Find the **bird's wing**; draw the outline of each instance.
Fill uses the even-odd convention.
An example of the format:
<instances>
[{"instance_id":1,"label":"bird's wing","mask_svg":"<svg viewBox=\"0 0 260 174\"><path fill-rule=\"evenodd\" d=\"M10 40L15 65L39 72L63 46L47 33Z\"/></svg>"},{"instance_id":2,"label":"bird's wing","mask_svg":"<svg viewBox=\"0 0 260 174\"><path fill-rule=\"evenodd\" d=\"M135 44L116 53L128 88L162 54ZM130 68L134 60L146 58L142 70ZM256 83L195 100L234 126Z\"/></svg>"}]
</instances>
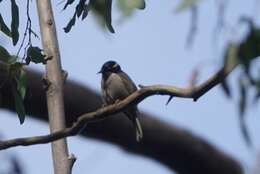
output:
<instances>
[{"instance_id":1,"label":"bird's wing","mask_svg":"<svg viewBox=\"0 0 260 174\"><path fill-rule=\"evenodd\" d=\"M103 102L105 105L113 103L111 97L111 95L110 97L107 91L107 88L105 82L104 78L103 80L102 78L101 84L102 98Z\"/></svg>"},{"instance_id":2,"label":"bird's wing","mask_svg":"<svg viewBox=\"0 0 260 174\"><path fill-rule=\"evenodd\" d=\"M133 81L132 80L126 73L122 71L121 73L120 71L120 77L124 85L127 90L128 92L129 90L129 94L131 94L137 90L137 88Z\"/></svg>"},{"instance_id":3,"label":"bird's wing","mask_svg":"<svg viewBox=\"0 0 260 174\"><path fill-rule=\"evenodd\" d=\"M138 142L142 139L143 135L143 133L140 122L138 116L138 109L136 105L134 106L133 106L124 111L124 112L126 115L132 122L135 128L136 132L136 139ZM120 72L120 77L125 87L129 93L129 95L136 91L137 89L137 88L135 84L132 80L126 73L122 72Z\"/></svg>"}]
</instances>

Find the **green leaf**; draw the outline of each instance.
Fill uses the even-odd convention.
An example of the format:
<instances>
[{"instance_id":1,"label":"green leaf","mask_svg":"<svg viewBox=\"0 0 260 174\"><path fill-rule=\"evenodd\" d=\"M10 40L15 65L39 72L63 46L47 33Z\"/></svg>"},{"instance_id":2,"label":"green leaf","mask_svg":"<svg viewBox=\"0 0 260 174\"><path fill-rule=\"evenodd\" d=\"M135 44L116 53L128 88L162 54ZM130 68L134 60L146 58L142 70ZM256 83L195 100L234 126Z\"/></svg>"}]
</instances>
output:
<instances>
[{"instance_id":1,"label":"green leaf","mask_svg":"<svg viewBox=\"0 0 260 174\"><path fill-rule=\"evenodd\" d=\"M239 107L240 115L243 116L244 116L245 111L246 107L246 102L247 92L245 83L243 79L241 77L239 80L240 97Z\"/></svg>"},{"instance_id":2,"label":"green leaf","mask_svg":"<svg viewBox=\"0 0 260 174\"><path fill-rule=\"evenodd\" d=\"M16 79L18 77L23 66L23 64L19 62L14 62L16 63L10 64L9 68L8 72L9 71L10 76L12 79Z\"/></svg>"},{"instance_id":3,"label":"green leaf","mask_svg":"<svg viewBox=\"0 0 260 174\"><path fill-rule=\"evenodd\" d=\"M237 47L240 47L235 44L231 43L227 46L226 52L225 50L224 63L224 67L226 68L231 67L238 64L239 63L238 60L239 54L238 56L239 52L239 48Z\"/></svg>"},{"instance_id":4,"label":"green leaf","mask_svg":"<svg viewBox=\"0 0 260 174\"><path fill-rule=\"evenodd\" d=\"M79 14L83 17L80 19L85 19L85 18L91 9L94 14L96 18L97 16L96 21L103 27L107 27L110 32L114 33L114 30L111 24L111 12L112 0L89 0L87 5L86 3L85 5L82 13L79 13L81 10L77 12L76 9L72 17L69 22L64 29L64 30L67 34L75 24L77 15L79 15Z\"/></svg>"},{"instance_id":5,"label":"green leaf","mask_svg":"<svg viewBox=\"0 0 260 174\"><path fill-rule=\"evenodd\" d=\"M230 84L228 84L226 79L225 79L221 82L221 86L224 92L228 98L231 98L231 91L229 85Z\"/></svg>"},{"instance_id":6,"label":"green leaf","mask_svg":"<svg viewBox=\"0 0 260 174\"><path fill-rule=\"evenodd\" d=\"M15 108L19 118L20 124L23 124L25 119L25 115L26 115L24 106L23 99L21 95L14 86L13 84L12 89L12 91L14 99L15 104Z\"/></svg>"},{"instance_id":7,"label":"green leaf","mask_svg":"<svg viewBox=\"0 0 260 174\"><path fill-rule=\"evenodd\" d=\"M11 0L11 9L12 15L11 30L12 37L13 43L13 45L16 45L19 39L19 30L18 32L19 24L19 9L15 1L16 0Z\"/></svg>"},{"instance_id":8,"label":"green leaf","mask_svg":"<svg viewBox=\"0 0 260 174\"><path fill-rule=\"evenodd\" d=\"M5 23L3 19L1 13L0 16L0 31L1 31L6 35L10 37L11 37L11 32L7 25Z\"/></svg>"},{"instance_id":9,"label":"green leaf","mask_svg":"<svg viewBox=\"0 0 260 174\"><path fill-rule=\"evenodd\" d=\"M239 110L239 114L240 126L243 137L249 147L252 145L251 139L245 122L245 112L247 104L247 90L245 82L243 78L241 77L240 76L239 83L240 93Z\"/></svg>"},{"instance_id":10,"label":"green leaf","mask_svg":"<svg viewBox=\"0 0 260 174\"><path fill-rule=\"evenodd\" d=\"M8 63L8 62L10 58L10 54L9 53L4 47L0 46L0 61L3 61L4 63Z\"/></svg>"},{"instance_id":11,"label":"green leaf","mask_svg":"<svg viewBox=\"0 0 260 174\"><path fill-rule=\"evenodd\" d=\"M13 64L17 61L18 57L15 55L11 55L9 58L9 59L7 63L9 64Z\"/></svg>"},{"instance_id":12,"label":"green leaf","mask_svg":"<svg viewBox=\"0 0 260 174\"><path fill-rule=\"evenodd\" d=\"M7 64L11 64L16 62L17 58L17 56L10 55L9 53L4 47L0 46L0 61L1 61Z\"/></svg>"},{"instance_id":13,"label":"green leaf","mask_svg":"<svg viewBox=\"0 0 260 174\"><path fill-rule=\"evenodd\" d=\"M17 79L16 80L17 86L17 90L22 98L23 99L25 98L27 86L27 80L26 71L25 73L24 69L21 68L20 74L19 75Z\"/></svg>"},{"instance_id":14,"label":"green leaf","mask_svg":"<svg viewBox=\"0 0 260 174\"><path fill-rule=\"evenodd\" d=\"M112 10L112 0L105 0L105 19L106 25L108 29L111 33L115 33L115 32L112 25L112 14L111 16Z\"/></svg>"},{"instance_id":15,"label":"green leaf","mask_svg":"<svg viewBox=\"0 0 260 174\"><path fill-rule=\"evenodd\" d=\"M74 26L76 21L76 12L75 12L72 18L67 25L67 26L63 28L66 34L67 33L71 30L72 26Z\"/></svg>"},{"instance_id":16,"label":"green leaf","mask_svg":"<svg viewBox=\"0 0 260 174\"><path fill-rule=\"evenodd\" d=\"M256 78L254 86L255 90L254 102L256 103L260 98L260 69L258 69L258 77Z\"/></svg>"},{"instance_id":17,"label":"green leaf","mask_svg":"<svg viewBox=\"0 0 260 174\"><path fill-rule=\"evenodd\" d=\"M79 18L82 14L83 12L82 20L87 16L89 8L88 10L88 4L85 4L86 0L80 0L76 7L75 12L73 16L70 20L66 27L63 28L66 34L67 33L72 29L72 27L75 25L76 19L77 16Z\"/></svg>"},{"instance_id":18,"label":"green leaf","mask_svg":"<svg viewBox=\"0 0 260 174\"><path fill-rule=\"evenodd\" d=\"M238 47L237 45L233 43L229 43L229 44L226 49L224 57L224 60L223 67L225 67L225 69L230 69L228 68L233 67L238 64ZM231 91L228 83L226 79L225 79L221 82L221 86L223 91L229 99L230 97L231 99Z\"/></svg>"},{"instance_id":19,"label":"green leaf","mask_svg":"<svg viewBox=\"0 0 260 174\"><path fill-rule=\"evenodd\" d=\"M118 2L117 4L122 13L126 16L130 16L136 8L137 9L144 9L145 7L145 1L143 0L120 0L116 1Z\"/></svg>"},{"instance_id":20,"label":"green leaf","mask_svg":"<svg viewBox=\"0 0 260 174\"><path fill-rule=\"evenodd\" d=\"M10 78L12 82L12 92L14 99L15 108L19 118L21 125L24 121L25 117L25 110L23 101L26 93L27 79L25 72L23 68L23 64L19 62L15 62L9 66L9 72Z\"/></svg>"},{"instance_id":21,"label":"green leaf","mask_svg":"<svg viewBox=\"0 0 260 174\"><path fill-rule=\"evenodd\" d=\"M192 7L193 6L194 6L200 1L202 0L182 0L181 2L177 7L175 11L176 12L178 13L188 9Z\"/></svg>"},{"instance_id":22,"label":"green leaf","mask_svg":"<svg viewBox=\"0 0 260 174\"><path fill-rule=\"evenodd\" d=\"M41 63L46 64L45 55L42 54L42 50L38 47L35 47L31 46L27 49L27 53L26 62L30 62L31 61L37 64L37 63Z\"/></svg>"},{"instance_id":23,"label":"green leaf","mask_svg":"<svg viewBox=\"0 0 260 174\"><path fill-rule=\"evenodd\" d=\"M75 0L67 0L67 1L63 9L64 11L67 7L67 6L72 4Z\"/></svg>"},{"instance_id":24,"label":"green leaf","mask_svg":"<svg viewBox=\"0 0 260 174\"><path fill-rule=\"evenodd\" d=\"M252 24L248 26L250 26L250 31L247 36L242 42L239 46L239 58L242 64L247 68L249 68L251 61L260 56L260 29L254 28L256 27Z\"/></svg>"},{"instance_id":25,"label":"green leaf","mask_svg":"<svg viewBox=\"0 0 260 174\"><path fill-rule=\"evenodd\" d=\"M252 145L252 143L250 135L248 131L248 129L244 119L244 117L242 118L240 118L240 126L242 134L245 140L248 147L251 147Z\"/></svg>"},{"instance_id":26,"label":"green leaf","mask_svg":"<svg viewBox=\"0 0 260 174\"><path fill-rule=\"evenodd\" d=\"M77 17L80 17L84 9L84 7L86 0L80 0L80 1L76 7L76 11Z\"/></svg>"},{"instance_id":27,"label":"green leaf","mask_svg":"<svg viewBox=\"0 0 260 174\"><path fill-rule=\"evenodd\" d=\"M145 9L146 5L145 0L136 0L137 3L136 3L135 7L142 10Z\"/></svg>"},{"instance_id":28,"label":"green leaf","mask_svg":"<svg viewBox=\"0 0 260 174\"><path fill-rule=\"evenodd\" d=\"M84 20L87 16L90 9L88 4L85 4L84 7L82 16L82 20Z\"/></svg>"}]
</instances>

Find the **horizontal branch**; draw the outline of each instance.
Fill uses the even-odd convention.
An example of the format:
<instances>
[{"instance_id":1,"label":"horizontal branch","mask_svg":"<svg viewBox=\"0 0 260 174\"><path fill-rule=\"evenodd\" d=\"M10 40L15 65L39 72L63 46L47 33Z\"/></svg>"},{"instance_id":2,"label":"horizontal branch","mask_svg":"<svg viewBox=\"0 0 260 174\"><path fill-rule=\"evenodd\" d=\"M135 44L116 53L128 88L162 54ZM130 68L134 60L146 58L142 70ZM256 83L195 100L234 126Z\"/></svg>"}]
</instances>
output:
<instances>
[{"instance_id":1,"label":"horizontal branch","mask_svg":"<svg viewBox=\"0 0 260 174\"><path fill-rule=\"evenodd\" d=\"M84 126L87 123L100 120L112 115L120 112L131 105L134 105L139 103L146 98L153 95L168 95L173 96L184 97L188 98L192 96L192 93L190 89L182 89L174 87L159 85L153 86L147 86L137 91L122 101L115 104L104 107L99 109L94 112L87 113L79 116L77 121L69 128L50 134L42 136L29 137L25 138L20 138L3 141L0 141L0 150L1 150L16 146L27 146L31 145L48 143L65 137L76 135Z\"/></svg>"},{"instance_id":2,"label":"horizontal branch","mask_svg":"<svg viewBox=\"0 0 260 174\"><path fill-rule=\"evenodd\" d=\"M112 117L107 117L104 121L93 124L88 124L83 132L81 129L87 122L95 121L117 113L129 106L140 102L147 97L154 95L166 95L189 98L196 100L220 82L228 73L232 71L235 66L229 69L223 69L211 78L197 87L190 89L185 89L169 86L156 85L154 86L147 86L139 90L124 100L116 104L101 108L92 113L88 110L94 110L101 105L99 97L90 90L73 82L67 82L65 89L65 105L67 117L67 125L72 127L70 127L58 132L44 136L40 136L24 138L20 138L13 140L2 141L0 147L2 149L20 145L27 145L47 143L63 137L75 135L78 131L85 136L93 137L110 142L116 143L128 151L145 155L157 160L180 173L190 173L194 174L199 173L227 173L242 174L241 165L231 158L203 140L187 131L180 129L173 125L166 124L154 118L146 116L148 114L142 114L141 121L144 131L144 138L141 143L136 144L134 136L134 131L132 131L130 122L122 116ZM37 118L47 120L46 113L46 102L43 97L44 92L41 85L40 79L40 75L36 73L28 71L29 79L29 94L25 102L27 114L39 116ZM7 84L2 91L3 102L2 107L14 110L13 103L10 99L10 92ZM3 80L3 73L0 73L0 79ZM86 114L79 114L82 112L89 112ZM219 165L214 165L217 160ZM158 152L158 148L162 150ZM74 122L74 125L69 125Z\"/></svg>"},{"instance_id":3,"label":"horizontal branch","mask_svg":"<svg viewBox=\"0 0 260 174\"><path fill-rule=\"evenodd\" d=\"M24 138L19 138L10 140L2 141L0 143L0 150L1 150L16 146L25 146L39 144L49 143L69 136L73 136L77 134L83 128L85 124L93 121L97 121L105 118L114 114L116 114L124 110L128 107L132 105L136 105L142 101L146 98L150 96L157 95L167 95L175 97L191 98L195 101L200 97L219 83L225 78L227 74L231 72L235 67L234 66L227 70L224 68L215 75L201 85L197 87L191 88L180 88L172 86L161 85L145 86L140 85L141 89L135 92L125 99L115 104L104 107L92 112L84 114L78 117L78 120L70 127L52 134L41 136L30 137Z\"/></svg>"}]
</instances>

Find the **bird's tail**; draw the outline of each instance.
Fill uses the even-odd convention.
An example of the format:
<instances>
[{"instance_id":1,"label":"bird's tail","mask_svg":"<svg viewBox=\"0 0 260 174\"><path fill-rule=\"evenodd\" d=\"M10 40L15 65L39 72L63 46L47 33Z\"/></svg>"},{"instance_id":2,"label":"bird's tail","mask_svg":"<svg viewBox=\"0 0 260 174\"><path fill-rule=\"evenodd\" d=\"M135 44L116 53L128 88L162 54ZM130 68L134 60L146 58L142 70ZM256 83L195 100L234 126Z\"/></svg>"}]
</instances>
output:
<instances>
[{"instance_id":1,"label":"bird's tail","mask_svg":"<svg viewBox=\"0 0 260 174\"><path fill-rule=\"evenodd\" d=\"M138 117L138 113L139 113L136 107L134 108L129 109L124 112L126 115L131 121L135 129L136 133L136 138L137 142L140 142L143 137L143 133L140 121Z\"/></svg>"},{"instance_id":2,"label":"bird's tail","mask_svg":"<svg viewBox=\"0 0 260 174\"><path fill-rule=\"evenodd\" d=\"M135 118L134 122L136 123L134 123L136 131L136 139L139 143L140 141L143 137L143 133L140 121L138 117L135 117Z\"/></svg>"}]
</instances>

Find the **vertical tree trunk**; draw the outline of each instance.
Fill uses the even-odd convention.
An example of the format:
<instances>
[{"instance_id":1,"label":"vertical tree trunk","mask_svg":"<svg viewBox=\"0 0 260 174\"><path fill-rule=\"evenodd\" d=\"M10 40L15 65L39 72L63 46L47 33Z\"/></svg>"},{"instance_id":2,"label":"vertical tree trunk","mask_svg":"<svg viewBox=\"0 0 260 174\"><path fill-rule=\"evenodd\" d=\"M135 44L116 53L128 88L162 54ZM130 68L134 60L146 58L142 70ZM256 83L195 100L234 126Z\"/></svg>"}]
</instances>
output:
<instances>
[{"instance_id":1,"label":"vertical tree trunk","mask_svg":"<svg viewBox=\"0 0 260 174\"><path fill-rule=\"evenodd\" d=\"M65 128L64 100L63 93L63 85L62 70L61 65L59 48L57 38L55 24L50 0L37 0L37 6L39 18L40 27L41 31L41 37L45 55L51 59L47 61L46 69L47 79L50 84L47 89L47 99L48 113L51 133ZM52 151L54 166L54 174L69 174L70 170L68 156L68 151L66 139L62 139L52 143Z\"/></svg>"}]
</instances>

